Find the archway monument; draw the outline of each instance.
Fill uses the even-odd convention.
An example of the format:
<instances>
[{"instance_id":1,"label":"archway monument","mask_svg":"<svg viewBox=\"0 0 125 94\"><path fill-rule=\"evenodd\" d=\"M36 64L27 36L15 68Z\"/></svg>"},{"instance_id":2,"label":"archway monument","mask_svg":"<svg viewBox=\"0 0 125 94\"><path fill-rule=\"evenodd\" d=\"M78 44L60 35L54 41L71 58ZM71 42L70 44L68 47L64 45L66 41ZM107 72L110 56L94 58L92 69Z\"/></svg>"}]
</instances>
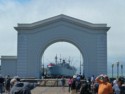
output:
<instances>
[{"instance_id":1,"label":"archway monument","mask_svg":"<svg viewBox=\"0 0 125 94\"><path fill-rule=\"evenodd\" d=\"M22 77L34 77L39 78L40 76L40 70L41 62L41 58L46 48L50 45L56 42L63 41L68 42L76 46L80 51L84 59L84 75L88 77L89 76L103 74L101 73L107 74L107 31L111 28L106 26L108 25L106 24L95 24L84 21L74 18L62 14L57 16L56 16L37 22L29 24L18 24L18 26L14 28L18 31L18 40L17 59L17 75L21 76Z\"/></svg>"}]
</instances>

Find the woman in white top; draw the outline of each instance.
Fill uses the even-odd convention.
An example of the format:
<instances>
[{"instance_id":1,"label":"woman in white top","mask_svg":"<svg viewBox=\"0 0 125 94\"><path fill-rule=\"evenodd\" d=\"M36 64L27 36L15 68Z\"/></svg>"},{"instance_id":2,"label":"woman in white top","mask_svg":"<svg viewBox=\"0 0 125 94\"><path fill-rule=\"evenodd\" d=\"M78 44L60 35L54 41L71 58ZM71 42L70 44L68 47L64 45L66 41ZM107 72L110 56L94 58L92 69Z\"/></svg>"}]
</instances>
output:
<instances>
[{"instance_id":1,"label":"woman in white top","mask_svg":"<svg viewBox=\"0 0 125 94\"><path fill-rule=\"evenodd\" d=\"M118 82L118 80L114 80L113 83L113 87L112 87L114 91L114 94L120 94L120 90Z\"/></svg>"}]
</instances>

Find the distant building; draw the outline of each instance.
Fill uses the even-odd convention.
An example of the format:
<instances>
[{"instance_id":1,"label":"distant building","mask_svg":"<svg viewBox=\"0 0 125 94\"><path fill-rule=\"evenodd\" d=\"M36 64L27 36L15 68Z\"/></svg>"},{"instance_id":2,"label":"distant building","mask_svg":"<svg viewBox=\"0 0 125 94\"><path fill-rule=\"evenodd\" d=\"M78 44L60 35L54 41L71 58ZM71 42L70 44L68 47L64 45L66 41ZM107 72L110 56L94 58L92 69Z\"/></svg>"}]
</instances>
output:
<instances>
[{"instance_id":1,"label":"distant building","mask_svg":"<svg viewBox=\"0 0 125 94\"><path fill-rule=\"evenodd\" d=\"M4 76L8 75L8 74L12 76L18 75L17 74L17 57L15 56L2 56L1 59L1 74Z\"/></svg>"}]
</instances>

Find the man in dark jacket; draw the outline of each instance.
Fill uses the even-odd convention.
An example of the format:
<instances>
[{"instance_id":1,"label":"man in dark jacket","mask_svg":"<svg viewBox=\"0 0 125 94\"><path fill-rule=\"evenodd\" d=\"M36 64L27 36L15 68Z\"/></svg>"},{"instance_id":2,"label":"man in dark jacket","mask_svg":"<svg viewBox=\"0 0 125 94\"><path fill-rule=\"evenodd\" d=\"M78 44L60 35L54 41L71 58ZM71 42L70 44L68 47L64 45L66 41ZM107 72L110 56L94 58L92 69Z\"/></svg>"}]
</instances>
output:
<instances>
[{"instance_id":1,"label":"man in dark jacket","mask_svg":"<svg viewBox=\"0 0 125 94\"><path fill-rule=\"evenodd\" d=\"M37 84L25 82L20 82L18 77L18 79L13 78L15 79L12 79L11 83L13 83L13 85L11 89L10 94L31 94L31 90L37 86Z\"/></svg>"},{"instance_id":2,"label":"man in dark jacket","mask_svg":"<svg viewBox=\"0 0 125 94\"><path fill-rule=\"evenodd\" d=\"M83 82L85 83L82 83L80 90L80 93L78 94L92 94L89 89L89 84L88 86L87 82Z\"/></svg>"},{"instance_id":3,"label":"man in dark jacket","mask_svg":"<svg viewBox=\"0 0 125 94\"><path fill-rule=\"evenodd\" d=\"M10 83L11 79L9 75L8 74L5 80L5 92L8 93L10 92Z\"/></svg>"},{"instance_id":4,"label":"man in dark jacket","mask_svg":"<svg viewBox=\"0 0 125 94\"><path fill-rule=\"evenodd\" d=\"M118 83L120 90L120 94L125 94L125 88L124 83L124 79L125 78L122 77L118 78Z\"/></svg>"},{"instance_id":5,"label":"man in dark jacket","mask_svg":"<svg viewBox=\"0 0 125 94\"><path fill-rule=\"evenodd\" d=\"M17 82L11 89L10 94L31 94L31 90L35 87L35 85L27 82Z\"/></svg>"},{"instance_id":6,"label":"man in dark jacket","mask_svg":"<svg viewBox=\"0 0 125 94\"><path fill-rule=\"evenodd\" d=\"M4 83L4 79L0 74L0 93L2 94Z\"/></svg>"}]
</instances>

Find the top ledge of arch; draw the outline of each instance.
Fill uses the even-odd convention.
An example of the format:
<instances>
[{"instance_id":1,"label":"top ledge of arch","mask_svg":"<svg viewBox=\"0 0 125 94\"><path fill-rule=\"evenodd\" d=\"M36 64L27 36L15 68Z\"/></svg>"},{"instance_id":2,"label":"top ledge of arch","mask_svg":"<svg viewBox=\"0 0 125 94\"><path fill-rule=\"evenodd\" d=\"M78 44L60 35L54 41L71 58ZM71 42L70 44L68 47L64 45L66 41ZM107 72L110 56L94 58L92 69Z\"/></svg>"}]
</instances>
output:
<instances>
[{"instance_id":1,"label":"top ledge of arch","mask_svg":"<svg viewBox=\"0 0 125 94\"><path fill-rule=\"evenodd\" d=\"M0 60L1 58L1 60L6 59L17 59L17 56L1 56Z\"/></svg>"},{"instance_id":2,"label":"top ledge of arch","mask_svg":"<svg viewBox=\"0 0 125 94\"><path fill-rule=\"evenodd\" d=\"M14 27L17 31L20 30L33 29L41 26L44 25L50 24L57 21L61 21L70 22L70 23L75 24L89 28L94 29L101 29L108 30L111 28L106 26L108 25L106 24L95 24L88 22L75 18L62 14L52 17L51 17L47 19L46 19L36 22L28 24L18 24L18 26L16 27Z\"/></svg>"}]
</instances>

